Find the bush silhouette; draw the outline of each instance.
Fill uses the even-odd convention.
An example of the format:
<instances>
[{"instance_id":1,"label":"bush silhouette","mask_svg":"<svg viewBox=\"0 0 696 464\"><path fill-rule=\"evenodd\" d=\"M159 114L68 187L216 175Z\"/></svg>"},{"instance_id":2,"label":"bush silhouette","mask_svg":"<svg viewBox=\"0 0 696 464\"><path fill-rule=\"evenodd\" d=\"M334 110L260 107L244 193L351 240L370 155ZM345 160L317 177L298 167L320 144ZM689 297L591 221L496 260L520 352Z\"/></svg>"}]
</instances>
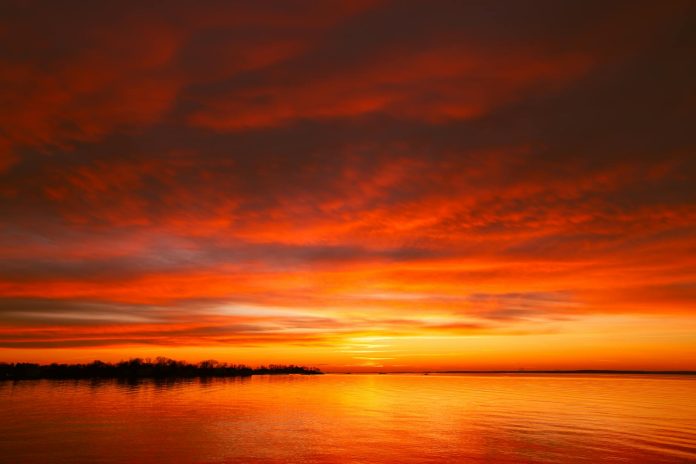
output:
<instances>
[{"instance_id":1,"label":"bush silhouette","mask_svg":"<svg viewBox=\"0 0 696 464\"><path fill-rule=\"evenodd\" d=\"M204 377L238 377L255 375L295 374L322 374L319 369L293 365L279 365L275 364L254 368L241 364L233 364L221 363L215 360L207 360L193 364L162 357L158 357L153 361L149 359L134 358L116 363L107 363L97 360L88 364L54 364L42 365L31 363L0 363L0 380L43 379L80 379L103 378L181 378Z\"/></svg>"}]
</instances>

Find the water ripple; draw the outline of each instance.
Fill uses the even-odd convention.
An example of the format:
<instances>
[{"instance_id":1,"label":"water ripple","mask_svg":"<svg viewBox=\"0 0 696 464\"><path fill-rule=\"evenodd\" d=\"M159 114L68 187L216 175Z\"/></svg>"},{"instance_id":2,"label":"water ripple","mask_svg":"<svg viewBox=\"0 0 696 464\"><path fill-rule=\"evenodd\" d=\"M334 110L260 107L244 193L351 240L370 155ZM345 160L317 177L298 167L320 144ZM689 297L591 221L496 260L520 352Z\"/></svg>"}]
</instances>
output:
<instances>
[{"instance_id":1,"label":"water ripple","mask_svg":"<svg viewBox=\"0 0 696 464\"><path fill-rule=\"evenodd\" d=\"M157 382L77 381L0 382L0 456L20 463L160 463L287 462L364 463L461 462L542 463L555 462L578 463L624 462L659 463L696 462L696 379L684 377L614 376L581 376L328 375L309 377L294 376Z\"/></svg>"}]
</instances>

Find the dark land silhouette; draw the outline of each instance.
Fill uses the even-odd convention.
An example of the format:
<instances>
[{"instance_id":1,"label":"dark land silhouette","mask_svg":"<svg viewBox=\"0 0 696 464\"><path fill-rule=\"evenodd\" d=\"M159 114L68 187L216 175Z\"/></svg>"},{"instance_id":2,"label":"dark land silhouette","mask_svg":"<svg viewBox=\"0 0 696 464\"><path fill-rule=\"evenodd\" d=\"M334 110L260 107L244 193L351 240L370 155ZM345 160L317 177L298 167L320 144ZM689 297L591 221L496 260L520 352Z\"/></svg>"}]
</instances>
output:
<instances>
[{"instance_id":1,"label":"dark land silhouette","mask_svg":"<svg viewBox=\"0 0 696 464\"><path fill-rule=\"evenodd\" d=\"M390 372L387 374L407 374L416 373L425 375L436 374L480 375L500 374L511 375L544 374L557 375L586 375L584 374L599 375L603 374L612 375L696 375L696 371L682 370L619 370L597 369L565 370L531 370L521 369L519 370L459 370L437 371L409 372L410 371L396 372ZM378 374L385 374L383 371ZM348 375L352 372L346 372Z\"/></svg>"},{"instance_id":2,"label":"dark land silhouette","mask_svg":"<svg viewBox=\"0 0 696 464\"><path fill-rule=\"evenodd\" d=\"M284 365L272 364L255 368L240 364L221 363L214 360L208 360L194 364L161 357L154 360L137 358L115 363L106 363L98 360L87 364L55 364L41 365L33 363L0 363L0 380L57 379L140 378L183 378L206 377L243 377L255 375L299 374L308 375L323 374L318 368L293 365Z\"/></svg>"}]
</instances>

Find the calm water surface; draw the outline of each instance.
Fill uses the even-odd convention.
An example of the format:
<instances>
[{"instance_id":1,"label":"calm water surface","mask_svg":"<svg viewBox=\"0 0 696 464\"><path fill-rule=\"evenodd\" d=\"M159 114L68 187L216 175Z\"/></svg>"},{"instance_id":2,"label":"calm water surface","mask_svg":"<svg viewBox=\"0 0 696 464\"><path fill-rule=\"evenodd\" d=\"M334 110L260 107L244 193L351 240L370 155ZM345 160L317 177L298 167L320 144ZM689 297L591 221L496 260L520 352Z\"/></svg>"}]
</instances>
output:
<instances>
[{"instance_id":1,"label":"calm water surface","mask_svg":"<svg viewBox=\"0 0 696 464\"><path fill-rule=\"evenodd\" d=\"M218 463L227 462L272 463L407 463L424 462L581 463L618 462L655 463L696 462L696 378L644 376L366 375L328 375L320 376L284 376L198 381L122 383L114 381L40 381L0 382L0 463Z\"/></svg>"}]
</instances>

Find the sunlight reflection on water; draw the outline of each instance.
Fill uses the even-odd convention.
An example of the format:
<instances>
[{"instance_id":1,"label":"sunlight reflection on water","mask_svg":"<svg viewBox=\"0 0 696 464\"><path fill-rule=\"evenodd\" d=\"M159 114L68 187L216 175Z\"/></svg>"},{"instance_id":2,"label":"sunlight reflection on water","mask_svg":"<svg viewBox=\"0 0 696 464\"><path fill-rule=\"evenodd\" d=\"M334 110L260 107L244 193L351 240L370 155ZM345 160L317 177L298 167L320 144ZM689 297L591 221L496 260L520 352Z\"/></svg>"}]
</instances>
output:
<instances>
[{"instance_id":1,"label":"sunlight reflection on water","mask_svg":"<svg viewBox=\"0 0 696 464\"><path fill-rule=\"evenodd\" d=\"M26 463L86 463L109 462L150 463L292 462L361 463L470 462L534 463L551 462L579 463L594 462L696 462L696 378L643 376L445 375L326 375L322 376L256 376L251 378L155 382L79 381L40 381L0 382L0 462Z\"/></svg>"}]
</instances>

